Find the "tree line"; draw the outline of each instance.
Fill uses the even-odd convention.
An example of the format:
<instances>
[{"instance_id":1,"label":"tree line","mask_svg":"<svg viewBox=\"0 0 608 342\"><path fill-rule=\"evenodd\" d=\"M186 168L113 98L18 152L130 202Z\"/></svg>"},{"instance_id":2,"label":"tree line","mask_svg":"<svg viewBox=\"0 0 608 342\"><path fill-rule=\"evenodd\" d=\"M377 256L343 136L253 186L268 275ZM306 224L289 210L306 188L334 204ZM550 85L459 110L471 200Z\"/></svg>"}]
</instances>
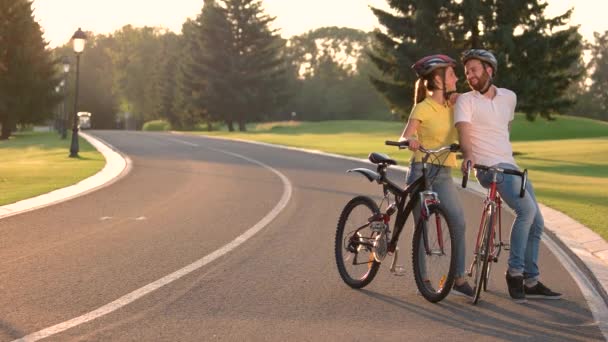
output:
<instances>
[{"instance_id":1,"label":"tree line","mask_svg":"<svg viewBox=\"0 0 608 342\"><path fill-rule=\"evenodd\" d=\"M324 27L286 39L272 26L275 19L264 12L261 0L205 0L200 13L183 24L181 32L175 33L159 28L126 26L110 34L88 33L87 45L81 58L79 110L92 112L93 128L140 128L144 122L157 119L168 120L174 129L214 129L219 122L232 130L245 130L247 122L275 120L389 119L407 115L412 105L414 76L409 67L419 58L430 53L446 53L456 58L466 48L485 48L495 52L499 62L496 84L517 91L520 110L533 120L537 115L550 119L554 113L580 114L607 120L608 98L603 90L608 82L608 33L596 33L595 42L583 42L577 27L568 26L571 10L551 19L545 15L546 2L536 0L415 0L387 1L392 11L371 8L382 27L372 33L348 28ZM0 90L0 122L3 139L18 125L36 123L52 117L62 97L54 90L62 80L61 60L64 55L74 60L71 44L49 50L43 39L40 27L33 19L31 0L0 0ZM75 69L71 68L67 81L67 89L73 89ZM586 65L582 59L584 49L591 50L592 61ZM66 103L73 103L73 91L67 91ZM463 76L459 89L467 91Z\"/></svg>"}]
</instances>

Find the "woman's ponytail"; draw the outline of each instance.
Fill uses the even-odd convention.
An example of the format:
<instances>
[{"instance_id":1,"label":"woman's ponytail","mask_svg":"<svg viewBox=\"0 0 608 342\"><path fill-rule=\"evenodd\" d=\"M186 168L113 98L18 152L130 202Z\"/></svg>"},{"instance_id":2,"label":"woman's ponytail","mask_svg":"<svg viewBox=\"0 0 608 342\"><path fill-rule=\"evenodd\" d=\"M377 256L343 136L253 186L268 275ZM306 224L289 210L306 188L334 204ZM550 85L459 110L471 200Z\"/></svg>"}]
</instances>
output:
<instances>
[{"instance_id":1,"label":"woman's ponytail","mask_svg":"<svg viewBox=\"0 0 608 342\"><path fill-rule=\"evenodd\" d=\"M416 81L415 86L415 92L414 103L417 104L421 102L426 98L427 94L426 80L422 78L420 78Z\"/></svg>"}]
</instances>

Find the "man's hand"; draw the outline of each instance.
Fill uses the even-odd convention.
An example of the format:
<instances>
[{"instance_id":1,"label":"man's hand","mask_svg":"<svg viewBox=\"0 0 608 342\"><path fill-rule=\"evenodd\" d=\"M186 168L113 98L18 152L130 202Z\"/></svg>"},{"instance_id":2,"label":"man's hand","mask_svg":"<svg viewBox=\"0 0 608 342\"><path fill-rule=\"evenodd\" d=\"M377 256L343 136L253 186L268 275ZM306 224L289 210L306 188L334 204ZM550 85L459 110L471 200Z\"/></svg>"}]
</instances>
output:
<instances>
[{"instance_id":1,"label":"man's hand","mask_svg":"<svg viewBox=\"0 0 608 342\"><path fill-rule=\"evenodd\" d=\"M456 102L460 94L456 92L455 92L449 95L449 104L453 106Z\"/></svg>"},{"instance_id":2,"label":"man's hand","mask_svg":"<svg viewBox=\"0 0 608 342\"><path fill-rule=\"evenodd\" d=\"M470 171L470 170L471 169L467 170L467 162L470 162L470 167L472 168L475 163L473 159L471 158L465 158L467 157L463 158L463 161L461 165L461 170L463 174L463 175Z\"/></svg>"}]
</instances>

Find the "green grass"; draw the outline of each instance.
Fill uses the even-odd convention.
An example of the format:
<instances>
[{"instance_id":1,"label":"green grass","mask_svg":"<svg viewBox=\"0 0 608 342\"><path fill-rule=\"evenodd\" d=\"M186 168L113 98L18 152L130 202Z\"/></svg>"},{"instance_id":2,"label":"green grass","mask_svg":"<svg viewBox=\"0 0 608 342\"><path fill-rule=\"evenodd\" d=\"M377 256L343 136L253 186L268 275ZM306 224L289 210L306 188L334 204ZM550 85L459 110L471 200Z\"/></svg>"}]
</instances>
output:
<instances>
[{"instance_id":1,"label":"green grass","mask_svg":"<svg viewBox=\"0 0 608 342\"><path fill-rule=\"evenodd\" d=\"M560 116L554 121L539 119L534 122L527 122L523 115L517 115L512 130L513 147L520 167L529 169L538 200L542 203L563 212L592 229L608 240L608 228L603 221L608 215L608 197L605 193L608 189L608 123L583 118ZM402 165L406 165L410 157L409 151L400 151L384 145L384 140L397 140L403 128L403 123L395 122L365 121L327 121L323 122L282 122L248 125L249 132L195 132L201 134L264 142L317 150L361 158L366 158L371 151L388 153ZM454 175L459 177L459 171L455 170Z\"/></svg>"},{"instance_id":2,"label":"green grass","mask_svg":"<svg viewBox=\"0 0 608 342\"><path fill-rule=\"evenodd\" d=\"M101 154L82 138L79 141L80 150L79 154L80 158L69 158L70 137L62 141L56 134L27 132L28 133L18 133L6 141L0 141L0 155L2 155L2 163L0 163L0 206L45 193L74 184L96 173L104 167L106 161Z\"/></svg>"}]
</instances>

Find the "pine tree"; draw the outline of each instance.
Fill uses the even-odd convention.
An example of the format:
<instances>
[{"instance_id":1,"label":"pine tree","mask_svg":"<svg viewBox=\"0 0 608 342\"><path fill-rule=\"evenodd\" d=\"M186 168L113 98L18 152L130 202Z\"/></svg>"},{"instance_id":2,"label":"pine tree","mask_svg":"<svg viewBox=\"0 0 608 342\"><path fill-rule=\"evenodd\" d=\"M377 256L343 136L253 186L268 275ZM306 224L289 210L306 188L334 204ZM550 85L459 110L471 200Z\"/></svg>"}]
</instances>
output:
<instances>
[{"instance_id":1,"label":"pine tree","mask_svg":"<svg viewBox=\"0 0 608 342\"><path fill-rule=\"evenodd\" d=\"M230 59L232 63L231 67L232 71L229 78L231 91L239 94L230 99L234 109L234 113L240 130L245 131L247 122L264 118L270 112L279 108L285 100L285 91L287 62L282 51L284 42L276 32L270 28L271 23L276 19L265 14L260 0L223 0L231 30L233 39L233 51Z\"/></svg>"},{"instance_id":2,"label":"pine tree","mask_svg":"<svg viewBox=\"0 0 608 342\"><path fill-rule=\"evenodd\" d=\"M34 19L31 0L0 0L0 124L2 128L0 139L8 139L17 124L29 124L38 122L48 117L51 113L51 109L59 99L54 92L54 88L59 82L56 72L56 65L43 39L41 27Z\"/></svg>"},{"instance_id":3,"label":"pine tree","mask_svg":"<svg viewBox=\"0 0 608 342\"><path fill-rule=\"evenodd\" d=\"M181 41L180 37L172 33L167 33L160 37L162 41L162 47L159 58L159 67L157 76L156 93L157 97L156 114L157 117L167 119L173 128L177 129L182 128L181 123L175 111L176 107L175 103L177 94L177 78L176 74L178 69L179 44Z\"/></svg>"},{"instance_id":4,"label":"pine tree","mask_svg":"<svg viewBox=\"0 0 608 342\"><path fill-rule=\"evenodd\" d=\"M552 114L565 109L573 103L568 97L568 89L571 83L576 82L582 76L581 69L576 67L581 62L582 40L575 27L559 30L553 30L567 25L572 10L553 18L546 18L544 11L547 4L539 1L519 0L484 0L478 1L470 0L462 2L460 10L464 13L474 13L461 27L461 33L469 37L464 44L464 48L486 48L496 55L499 66L495 81L500 86L511 89L518 94L518 110L525 112L529 120L533 120L537 114L550 119Z\"/></svg>"},{"instance_id":5,"label":"pine tree","mask_svg":"<svg viewBox=\"0 0 608 342\"><path fill-rule=\"evenodd\" d=\"M458 18L457 5L451 0L387 0L390 6L396 14L392 14L376 8L372 8L380 23L386 28L386 32L377 30L370 58L382 74L383 78L371 77L374 87L389 101L391 109L404 115L409 112L413 101L414 84L416 77L411 68L416 61L426 55L438 53L442 53L455 56L454 34L458 31L457 22Z\"/></svg>"},{"instance_id":6,"label":"pine tree","mask_svg":"<svg viewBox=\"0 0 608 342\"><path fill-rule=\"evenodd\" d=\"M591 99L599 105L599 117L604 120L608 120L608 92L605 90L608 89L608 31L606 31L602 34L596 32L594 33L595 43L591 47L592 58L589 64L590 70L593 70L591 76L592 83L589 92Z\"/></svg>"}]
</instances>

